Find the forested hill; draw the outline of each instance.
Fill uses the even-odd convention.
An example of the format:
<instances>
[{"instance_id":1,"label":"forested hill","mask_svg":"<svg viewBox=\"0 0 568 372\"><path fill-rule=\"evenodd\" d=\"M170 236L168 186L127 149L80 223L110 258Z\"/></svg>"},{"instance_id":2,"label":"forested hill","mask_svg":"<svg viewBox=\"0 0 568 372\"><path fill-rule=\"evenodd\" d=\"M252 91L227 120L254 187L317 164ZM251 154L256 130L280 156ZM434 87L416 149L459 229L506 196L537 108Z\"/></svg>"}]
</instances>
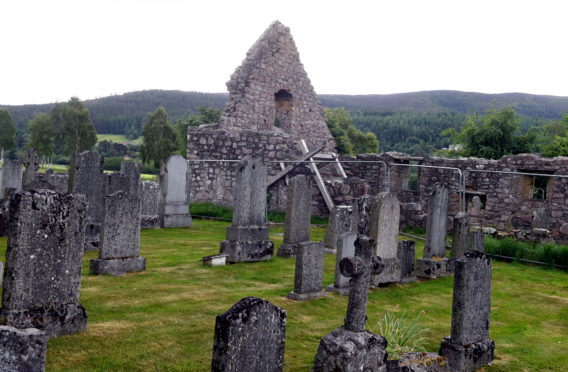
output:
<instances>
[{"instance_id":1,"label":"forested hill","mask_svg":"<svg viewBox=\"0 0 568 372\"><path fill-rule=\"evenodd\" d=\"M365 131L373 131L380 141L380 151L396 150L420 155L448 145L439 135L442 130L452 127L462 127L466 113L483 113L492 105L498 108L513 105L518 114L523 118L522 127L526 128L546 121L560 118L563 112L568 112L568 97L547 96L518 93L493 94L453 91L426 91L422 92L380 95L318 95L324 106L332 108L341 107L349 110L356 126ZM98 133L140 133L142 125L148 114L160 106L164 106L172 120L193 114L198 106L223 108L228 98L227 93L208 93L156 90L147 90L83 101L90 111L93 122ZM18 128L23 129L36 112L49 112L54 104L41 105L0 106L9 110Z\"/></svg>"}]
</instances>

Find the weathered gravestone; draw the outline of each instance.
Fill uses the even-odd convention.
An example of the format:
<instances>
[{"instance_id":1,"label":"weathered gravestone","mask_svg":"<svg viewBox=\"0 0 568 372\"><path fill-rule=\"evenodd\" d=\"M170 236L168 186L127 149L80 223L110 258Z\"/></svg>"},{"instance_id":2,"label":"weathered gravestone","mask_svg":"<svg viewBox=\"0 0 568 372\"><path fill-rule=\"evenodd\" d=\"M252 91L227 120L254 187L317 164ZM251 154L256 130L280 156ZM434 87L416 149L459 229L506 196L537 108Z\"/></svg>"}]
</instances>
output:
<instances>
[{"instance_id":1,"label":"weathered gravestone","mask_svg":"<svg viewBox=\"0 0 568 372\"><path fill-rule=\"evenodd\" d=\"M334 283L330 284L326 289L326 291L333 292L337 292L343 295L347 295L349 292L349 278L341 274L340 267L340 263L343 258L355 256L355 241L357 238L358 234L353 232L346 232L339 236L337 245L338 249L336 256L335 275Z\"/></svg>"},{"instance_id":2,"label":"weathered gravestone","mask_svg":"<svg viewBox=\"0 0 568 372\"><path fill-rule=\"evenodd\" d=\"M387 283L395 283L400 281L401 271L401 263L398 257L398 239L400 215L400 204L395 194L388 192L382 192L372 199L370 218L369 237L374 240L376 245L372 256L380 256L385 268L380 273L372 276L371 283L374 286Z\"/></svg>"},{"instance_id":3,"label":"weathered gravestone","mask_svg":"<svg viewBox=\"0 0 568 372\"><path fill-rule=\"evenodd\" d=\"M266 168L262 159L247 156L241 160L236 173L236 186L235 201L233 211L233 225L227 228L226 240L221 243L220 253L228 254L227 261L232 263L244 261L260 261L272 259L275 245L269 240L269 232L266 222L266 202L267 198L266 177Z\"/></svg>"},{"instance_id":4,"label":"weathered gravestone","mask_svg":"<svg viewBox=\"0 0 568 372\"><path fill-rule=\"evenodd\" d=\"M105 174L102 224L100 241L99 258L90 260L90 273L96 275L106 274L111 275L118 275L145 270L146 259L139 256L140 246L140 210L141 204L140 195L141 191L140 168L136 162L121 163L121 172Z\"/></svg>"},{"instance_id":5,"label":"weathered gravestone","mask_svg":"<svg viewBox=\"0 0 568 372\"><path fill-rule=\"evenodd\" d=\"M548 214L549 216L548 209L543 207L542 207L535 209L532 213L532 220L531 227L534 229L548 229L550 228Z\"/></svg>"},{"instance_id":6,"label":"weathered gravestone","mask_svg":"<svg viewBox=\"0 0 568 372\"><path fill-rule=\"evenodd\" d=\"M14 193L10 201L10 223L2 297L2 310L1 315L6 321L6 325L18 328L37 328L43 330L51 337L78 332L86 329L87 316L84 308L79 302L81 271L86 222L86 201L84 195L72 194L61 194L48 190L33 190Z\"/></svg>"},{"instance_id":7,"label":"weathered gravestone","mask_svg":"<svg viewBox=\"0 0 568 372\"><path fill-rule=\"evenodd\" d=\"M467 241L466 245L468 251L474 251L485 252L484 245L484 234L482 228L474 228L467 232Z\"/></svg>"},{"instance_id":8,"label":"weathered gravestone","mask_svg":"<svg viewBox=\"0 0 568 372\"><path fill-rule=\"evenodd\" d=\"M448 190L436 183L429 197L426 236L426 240L423 259L418 259L416 263L415 274L420 277L435 278L449 275L451 271L448 268L448 260L445 256L446 250L445 240L447 232Z\"/></svg>"},{"instance_id":9,"label":"weathered gravestone","mask_svg":"<svg viewBox=\"0 0 568 372\"><path fill-rule=\"evenodd\" d=\"M398 242L398 258L400 261L401 268L400 277L400 283L408 283L416 281L416 279L413 274L414 270L415 252L416 242L409 240L405 240Z\"/></svg>"},{"instance_id":10,"label":"weathered gravestone","mask_svg":"<svg viewBox=\"0 0 568 372\"><path fill-rule=\"evenodd\" d=\"M352 214L351 231L358 233L359 235L370 236L370 224L371 212L373 203L373 199L369 196L364 196L354 199L352 206Z\"/></svg>"},{"instance_id":11,"label":"weathered gravestone","mask_svg":"<svg viewBox=\"0 0 568 372\"><path fill-rule=\"evenodd\" d=\"M22 190L28 190L34 188L39 188L36 183L36 173L39 171L41 163L41 159L33 148L31 148L26 151L26 153L22 159L22 163L25 169L23 173L22 182Z\"/></svg>"},{"instance_id":12,"label":"weathered gravestone","mask_svg":"<svg viewBox=\"0 0 568 372\"><path fill-rule=\"evenodd\" d=\"M49 184L53 186L53 190L57 192L68 192L68 178L69 180L68 174L64 173L55 173L53 169L50 168L45 171L44 175L45 181Z\"/></svg>"},{"instance_id":13,"label":"weathered gravestone","mask_svg":"<svg viewBox=\"0 0 568 372\"><path fill-rule=\"evenodd\" d=\"M489 338L491 283L491 261L483 252L473 251L467 251L455 264L455 271L452 316L451 336L444 338L440 350L440 355L447 357L452 371L473 371L492 362L495 343Z\"/></svg>"},{"instance_id":14,"label":"weathered gravestone","mask_svg":"<svg viewBox=\"0 0 568 372\"><path fill-rule=\"evenodd\" d=\"M94 152L82 152L71 157L71 163L69 169L69 181L68 188L69 192L78 193L85 195L88 203L87 210L87 228L86 235L85 250L90 251L98 250L99 246L101 225L103 206L103 181L104 177L103 168L103 158L98 154Z\"/></svg>"},{"instance_id":15,"label":"weathered gravestone","mask_svg":"<svg viewBox=\"0 0 568 372\"><path fill-rule=\"evenodd\" d=\"M386 371L387 354L386 350L387 342L383 337L365 330L366 316L366 311L369 283L372 274L378 274L382 268L382 263L379 257L375 256L371 258L353 257L344 258L340 263L340 269L343 275L351 278L348 307L344 325L322 338L315 357L313 371L322 372L343 371L347 372L364 371Z\"/></svg>"},{"instance_id":16,"label":"weathered gravestone","mask_svg":"<svg viewBox=\"0 0 568 372\"><path fill-rule=\"evenodd\" d=\"M336 254L338 249L338 242L340 242L340 236L344 233L351 231L352 213L352 206L335 206L330 213L325 237L324 239L325 253Z\"/></svg>"},{"instance_id":17,"label":"weathered gravestone","mask_svg":"<svg viewBox=\"0 0 568 372\"><path fill-rule=\"evenodd\" d=\"M288 294L288 298L295 300L305 300L327 296L322 289L324 269L324 248L322 242L313 242L311 241L299 243L296 252L296 262L295 271L294 290Z\"/></svg>"},{"instance_id":18,"label":"weathered gravestone","mask_svg":"<svg viewBox=\"0 0 568 372\"><path fill-rule=\"evenodd\" d=\"M47 341L48 338L46 333L35 328L18 329L10 326L0 326L0 371L7 372L43 372L45 368Z\"/></svg>"},{"instance_id":19,"label":"weathered gravestone","mask_svg":"<svg viewBox=\"0 0 568 372\"><path fill-rule=\"evenodd\" d=\"M190 183L191 177L190 168L188 160L179 155L174 155L169 157L163 166L161 171L159 184L160 186L160 194L159 192L160 202L159 212L160 218L160 226L164 228L175 227L187 227L191 226L191 215L189 214L190 192Z\"/></svg>"},{"instance_id":20,"label":"weathered gravestone","mask_svg":"<svg viewBox=\"0 0 568 372\"><path fill-rule=\"evenodd\" d=\"M141 211L141 228L160 228L159 205L159 184L155 182L151 181L143 181L142 184Z\"/></svg>"},{"instance_id":21,"label":"weathered gravestone","mask_svg":"<svg viewBox=\"0 0 568 372\"><path fill-rule=\"evenodd\" d=\"M212 372L277 372L283 370L286 320L286 311L275 306L266 300L254 297L248 297L241 300L230 308L226 313L216 316L212 363Z\"/></svg>"},{"instance_id":22,"label":"weathered gravestone","mask_svg":"<svg viewBox=\"0 0 568 372\"><path fill-rule=\"evenodd\" d=\"M7 193L8 189L13 189L16 191L22 190L22 165L20 161L8 159L4 159L0 180L0 199L7 199Z\"/></svg>"},{"instance_id":23,"label":"weathered gravestone","mask_svg":"<svg viewBox=\"0 0 568 372\"><path fill-rule=\"evenodd\" d=\"M287 204L285 220L283 243L280 247L277 254L280 257L292 257L296 255L296 251L300 243L310 241L311 208L312 194L310 178L303 175L298 175L289 180L287 195Z\"/></svg>"},{"instance_id":24,"label":"weathered gravestone","mask_svg":"<svg viewBox=\"0 0 568 372\"><path fill-rule=\"evenodd\" d=\"M451 255L447 268L449 272L454 272L455 260L459 259L468 249L469 220L468 215L464 212L458 212L453 219L452 239L451 250Z\"/></svg>"}]
</instances>

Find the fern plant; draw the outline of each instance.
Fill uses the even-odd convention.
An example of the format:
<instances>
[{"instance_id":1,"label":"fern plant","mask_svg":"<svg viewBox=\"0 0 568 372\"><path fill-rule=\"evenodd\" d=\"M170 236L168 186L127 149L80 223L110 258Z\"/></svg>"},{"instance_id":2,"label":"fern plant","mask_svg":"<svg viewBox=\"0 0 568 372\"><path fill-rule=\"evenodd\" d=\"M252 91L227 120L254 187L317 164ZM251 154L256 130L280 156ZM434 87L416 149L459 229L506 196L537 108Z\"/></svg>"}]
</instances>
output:
<instances>
[{"instance_id":1,"label":"fern plant","mask_svg":"<svg viewBox=\"0 0 568 372\"><path fill-rule=\"evenodd\" d=\"M425 335L430 329L422 327L419 323L420 312L414 319L408 316L406 310L399 312L390 310L386 310L384 314L377 322L377 333L383 336L387 341L387 352L391 355L398 355L403 353L416 352L426 352L426 348Z\"/></svg>"}]
</instances>

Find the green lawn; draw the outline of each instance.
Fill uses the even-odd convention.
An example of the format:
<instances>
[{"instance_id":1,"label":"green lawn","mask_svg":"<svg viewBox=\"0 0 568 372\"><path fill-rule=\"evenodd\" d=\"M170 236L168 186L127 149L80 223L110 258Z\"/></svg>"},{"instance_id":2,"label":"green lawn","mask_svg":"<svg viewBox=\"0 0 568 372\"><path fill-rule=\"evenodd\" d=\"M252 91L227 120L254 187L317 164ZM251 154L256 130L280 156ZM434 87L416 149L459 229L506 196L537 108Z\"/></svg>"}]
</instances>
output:
<instances>
[{"instance_id":1,"label":"green lawn","mask_svg":"<svg viewBox=\"0 0 568 372\"><path fill-rule=\"evenodd\" d=\"M99 142L104 140L117 143L128 144L134 144L138 145L142 143L142 137L139 137L133 140L129 139L125 136L124 135L112 134L97 134L97 141Z\"/></svg>"},{"instance_id":2,"label":"green lawn","mask_svg":"<svg viewBox=\"0 0 568 372\"><path fill-rule=\"evenodd\" d=\"M47 357L47 371L208 371L210 367L215 316L221 313L245 296L260 296L287 310L285 371L309 371L321 337L342 324L347 304L347 297L331 294L326 298L304 302L294 302L285 297L293 287L294 259L275 258L269 262L239 264L213 268L201 266L199 259L203 256L217 253L228 223L215 221L194 220L194 227L185 229L143 230L141 238L141 255L147 258L147 271L118 277L88 275L88 261L97 255L90 251L84 258L81 300L89 315L88 331L58 338L49 342ZM568 371L568 273L550 269L494 261L493 277L491 336L496 342L496 359L489 371ZM453 279L448 277L432 281L374 289L370 292L368 309L369 325L373 328L385 309L407 309L411 315L422 311L421 324L429 329L427 336L429 350L437 352L441 339L450 333L452 291ZM333 281L335 255L326 255L325 270L325 286ZM271 229L271 238L279 245L282 239L282 228ZM324 229L314 228L311 239L323 239ZM0 260L3 258L7 238L0 238Z\"/></svg>"}]
</instances>

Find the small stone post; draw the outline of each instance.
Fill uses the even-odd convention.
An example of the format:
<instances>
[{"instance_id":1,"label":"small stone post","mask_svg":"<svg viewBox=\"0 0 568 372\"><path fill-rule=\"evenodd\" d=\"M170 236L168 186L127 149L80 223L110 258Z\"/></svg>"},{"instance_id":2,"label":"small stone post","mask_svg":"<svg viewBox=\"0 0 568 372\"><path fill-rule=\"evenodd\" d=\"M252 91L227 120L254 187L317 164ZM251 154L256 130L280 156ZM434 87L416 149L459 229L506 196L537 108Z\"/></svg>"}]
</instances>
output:
<instances>
[{"instance_id":1,"label":"small stone post","mask_svg":"<svg viewBox=\"0 0 568 372\"><path fill-rule=\"evenodd\" d=\"M324 240L325 249L325 253L332 254L337 254L339 238L343 233L351 231L352 206L335 206L330 213L326 233Z\"/></svg>"},{"instance_id":2,"label":"small stone post","mask_svg":"<svg viewBox=\"0 0 568 372\"><path fill-rule=\"evenodd\" d=\"M312 199L311 190L311 179L303 175L297 175L289 181L287 192L287 204L284 231L283 243L280 247L277 254L280 257L294 257L299 244L310 240L311 206Z\"/></svg>"},{"instance_id":3,"label":"small stone post","mask_svg":"<svg viewBox=\"0 0 568 372\"><path fill-rule=\"evenodd\" d=\"M323 243L309 241L300 243L296 252L296 260L295 273L294 290L288 294L288 298L295 300L305 300L327 296L322 289L324 269L324 258Z\"/></svg>"},{"instance_id":4,"label":"small stone post","mask_svg":"<svg viewBox=\"0 0 568 372\"><path fill-rule=\"evenodd\" d=\"M456 261L452 313L451 336L444 338L441 345L440 354L448 359L451 370L456 371L473 371L492 362L494 350L494 342L489 337L491 289L491 260L484 254L478 251L469 251Z\"/></svg>"}]
</instances>

